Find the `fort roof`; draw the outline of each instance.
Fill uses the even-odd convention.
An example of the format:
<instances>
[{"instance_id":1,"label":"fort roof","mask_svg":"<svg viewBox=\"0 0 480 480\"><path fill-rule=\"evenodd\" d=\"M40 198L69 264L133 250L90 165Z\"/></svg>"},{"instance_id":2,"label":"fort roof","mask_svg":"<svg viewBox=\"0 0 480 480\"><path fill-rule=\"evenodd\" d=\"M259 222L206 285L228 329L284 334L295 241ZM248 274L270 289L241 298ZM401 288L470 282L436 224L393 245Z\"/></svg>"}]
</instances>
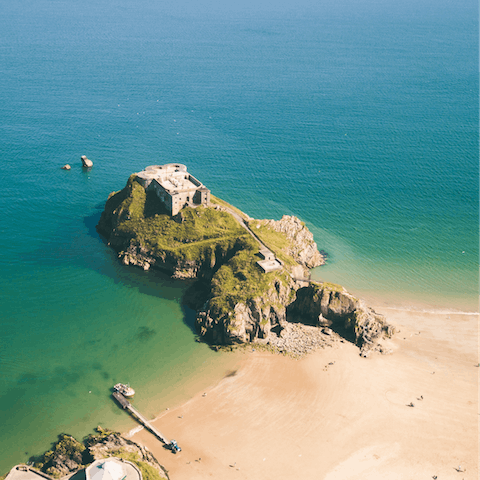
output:
<instances>
[{"instance_id":1,"label":"fort roof","mask_svg":"<svg viewBox=\"0 0 480 480\"><path fill-rule=\"evenodd\" d=\"M143 171L137 174L137 181L146 189L155 191L158 197L164 204L171 215L175 215L186 205L196 206L201 204L208 205L210 197L210 191L199 181L194 176L187 172L187 167L182 164L172 163L164 165L155 165L146 167Z\"/></svg>"}]
</instances>

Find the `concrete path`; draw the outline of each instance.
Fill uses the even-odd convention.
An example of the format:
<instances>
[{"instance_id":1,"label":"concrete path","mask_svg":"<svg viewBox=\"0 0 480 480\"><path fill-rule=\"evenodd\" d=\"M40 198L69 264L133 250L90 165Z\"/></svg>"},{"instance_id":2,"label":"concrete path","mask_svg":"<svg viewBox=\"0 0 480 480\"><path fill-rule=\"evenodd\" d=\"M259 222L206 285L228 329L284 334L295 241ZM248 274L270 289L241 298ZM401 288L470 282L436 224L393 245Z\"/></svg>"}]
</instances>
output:
<instances>
[{"instance_id":1,"label":"concrete path","mask_svg":"<svg viewBox=\"0 0 480 480\"><path fill-rule=\"evenodd\" d=\"M17 465L12 468L4 480L53 480L53 478L42 472L39 472L30 468L29 466L25 465Z\"/></svg>"}]
</instances>

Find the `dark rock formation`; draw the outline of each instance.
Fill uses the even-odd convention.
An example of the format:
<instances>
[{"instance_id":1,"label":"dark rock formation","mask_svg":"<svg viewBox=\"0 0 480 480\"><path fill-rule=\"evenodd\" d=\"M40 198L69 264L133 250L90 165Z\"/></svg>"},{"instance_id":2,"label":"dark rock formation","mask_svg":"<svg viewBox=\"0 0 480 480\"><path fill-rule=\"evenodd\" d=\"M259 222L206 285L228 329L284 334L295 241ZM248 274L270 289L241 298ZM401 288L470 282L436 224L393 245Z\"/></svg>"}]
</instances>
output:
<instances>
[{"instance_id":1,"label":"dark rock formation","mask_svg":"<svg viewBox=\"0 0 480 480\"><path fill-rule=\"evenodd\" d=\"M268 343L279 346L278 339L289 333L289 324L296 323L314 327L327 335L334 331L360 347L362 356L367 356L371 350L379 350L379 340L393 336L394 327L388 323L384 317L365 305L363 301L356 298L339 286L312 282L308 287L299 287L293 280L288 286L276 285L264 295L250 300L244 303L237 303L231 312L218 317L209 307L197 313L196 324L199 334L209 342L217 344L232 344L250 342ZM319 337L317 331L303 329L303 346L309 345L312 339ZM297 343L291 350L298 354L302 347ZM315 340L316 344L321 345L321 341ZM319 327L329 327L324 329Z\"/></svg>"},{"instance_id":2,"label":"dark rock formation","mask_svg":"<svg viewBox=\"0 0 480 480\"><path fill-rule=\"evenodd\" d=\"M285 326L287 320L286 315L286 306L290 303L292 294L295 290L295 283L287 274L282 282L278 280L261 296L245 299L245 301L236 303L232 310L219 315L216 309L209 308L208 302L205 309L198 312L196 320L196 326L199 333L206 341L216 344L235 344L259 341L267 341L270 335L275 335L274 330L281 331Z\"/></svg>"},{"instance_id":3,"label":"dark rock formation","mask_svg":"<svg viewBox=\"0 0 480 480\"><path fill-rule=\"evenodd\" d=\"M48 451L36 462L35 466L55 478L58 478L66 475L79 469L83 463L85 450L85 446L70 435L61 434L58 441L54 444L52 449Z\"/></svg>"},{"instance_id":4,"label":"dark rock formation","mask_svg":"<svg viewBox=\"0 0 480 480\"><path fill-rule=\"evenodd\" d=\"M321 327L328 327L335 331L340 333L346 338L357 344L361 349L362 355L366 356L367 352L377 347L378 341L385 337L390 338L394 332L394 327L387 323L386 319L369 307L361 300L357 299L340 286L326 283L312 283L307 287L297 290L295 300L287 308L289 320Z\"/></svg>"}]
</instances>

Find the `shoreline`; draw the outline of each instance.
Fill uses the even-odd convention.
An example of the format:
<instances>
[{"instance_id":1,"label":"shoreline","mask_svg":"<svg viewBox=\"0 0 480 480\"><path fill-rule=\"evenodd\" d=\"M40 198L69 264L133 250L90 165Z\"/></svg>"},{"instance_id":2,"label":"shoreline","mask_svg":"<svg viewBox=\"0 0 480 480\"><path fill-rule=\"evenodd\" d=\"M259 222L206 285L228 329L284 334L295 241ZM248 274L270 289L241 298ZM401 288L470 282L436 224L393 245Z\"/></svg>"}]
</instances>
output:
<instances>
[{"instance_id":1,"label":"shoreline","mask_svg":"<svg viewBox=\"0 0 480 480\"><path fill-rule=\"evenodd\" d=\"M462 478L477 478L478 470L476 425L478 416L477 363L478 313L428 312L373 305L379 313L384 313L400 330L391 342L393 354L360 358L358 348L351 344L338 342L333 347L319 350L299 360L257 351L249 351L240 359L238 370L196 393L191 399L159 413L152 422L169 438L175 438L184 451L175 456L165 450L144 430L136 431L131 438L149 448L170 473L172 480L192 478L304 478L345 479L406 478L423 474L443 478L458 478L453 468L463 464L467 469ZM416 403L415 408L407 407L410 402Z\"/></svg>"},{"instance_id":2,"label":"shoreline","mask_svg":"<svg viewBox=\"0 0 480 480\"><path fill-rule=\"evenodd\" d=\"M322 365L321 358L336 350L329 347L308 355L300 360L296 359L286 358L280 355L272 355L257 351L252 355L251 350L256 348L252 345L244 350L221 355L223 359L215 359L204 367L199 366L194 373L176 384L166 397L157 395L150 399L146 399L148 415L154 417L153 422L157 422L158 428L162 431L163 419L168 417L170 422L183 414L179 414L175 418L175 413L194 404L193 408L197 410L201 402L205 403L204 392L208 393L225 388L226 384L233 383L241 378L245 369L258 370L259 366L252 365L253 356L263 357L267 358L266 365L270 368L273 375L285 368L290 368L290 364L309 364L313 369L321 367L321 371L331 360ZM362 298L378 312L384 315L397 326L401 326L400 331L393 339L393 357L400 353L405 356L405 345L409 348L411 357L411 341L423 339L424 333L429 332L430 337L439 344L429 349L430 355L429 359L422 358L423 363L428 362L433 365L437 359L431 355L440 355L443 346L456 353L454 357L465 355L464 340L457 337L465 337L470 331L470 339L467 351L470 361L470 366L463 362L463 367L468 369L480 361L475 340L478 338L478 312L461 311L440 307L436 309L429 309L429 305L413 306L408 301L404 304L374 303L366 295ZM127 424L132 425L134 421L126 416L121 422L124 427L120 429L127 438L132 438L135 442L139 437L138 443L142 443L151 449L157 448L143 431L143 427L136 425L125 430ZM359 349L349 344L336 345L344 352L348 350L348 355L342 359L350 363L359 356ZM160 462L173 471L177 469L178 465L172 468L169 462L175 462L177 457L172 457L168 451L161 450L158 458ZM171 436L177 440L181 446L183 437L188 439L189 435L173 428ZM390 355L382 356L375 353L374 360L382 365L383 360L388 359ZM418 350L415 354L417 360L426 355ZM472 415L470 419L471 424L477 423L477 417ZM440 328L437 329L436 317L441 317ZM452 364L459 366L458 358L452 358ZM388 476L385 470L382 478L402 478ZM371 477L364 478L375 478L375 472L370 472ZM252 386L246 382L243 387L248 388ZM469 326L465 332L462 326ZM472 446L478 440L472 439ZM458 369L457 375L464 374ZM404 367L399 363L399 370ZM179 475L184 475L180 468ZM171 478L188 478L188 476ZM308 360L314 356L316 360ZM337 411L335 415L343 415ZM224 474L217 471L218 476ZM265 437L262 441L269 442ZM255 373L261 374L261 369ZM170 408L165 411L165 405ZM279 472L278 478L283 478ZM296 371L294 377L300 372ZM480 369L474 369L479 373ZM198 478L202 478L200 472ZM212 406L213 410L218 407ZM325 479L331 480L330 476Z\"/></svg>"},{"instance_id":3,"label":"shoreline","mask_svg":"<svg viewBox=\"0 0 480 480\"><path fill-rule=\"evenodd\" d=\"M382 309L387 310L396 310L408 312L425 313L444 315L480 315L478 299L469 298L467 299L455 298L455 300L450 302L443 299L432 296L426 300L418 299L411 297L402 297L390 295L374 294L370 292L366 293L361 291L358 295L362 298L369 304L374 305L374 309L381 311Z\"/></svg>"},{"instance_id":4,"label":"shoreline","mask_svg":"<svg viewBox=\"0 0 480 480\"><path fill-rule=\"evenodd\" d=\"M435 283L429 278L425 278L425 284L417 288L413 285L404 285L401 279L396 285L392 282L390 274L384 284L379 286L375 278L375 272L370 272L372 278L365 278L366 273L363 268L359 274L354 273L351 277L344 273L345 265L337 265L331 263L325 266L316 268L311 271L312 279L316 281L326 281L340 284L352 294L363 299L374 306L408 308L431 310L449 310L473 312L479 312L478 274L472 275L468 284L466 279L456 288L452 291L447 291L444 286ZM352 268L356 271L361 267L355 263L355 258L351 258ZM380 276L384 276L385 272L380 272Z\"/></svg>"}]
</instances>

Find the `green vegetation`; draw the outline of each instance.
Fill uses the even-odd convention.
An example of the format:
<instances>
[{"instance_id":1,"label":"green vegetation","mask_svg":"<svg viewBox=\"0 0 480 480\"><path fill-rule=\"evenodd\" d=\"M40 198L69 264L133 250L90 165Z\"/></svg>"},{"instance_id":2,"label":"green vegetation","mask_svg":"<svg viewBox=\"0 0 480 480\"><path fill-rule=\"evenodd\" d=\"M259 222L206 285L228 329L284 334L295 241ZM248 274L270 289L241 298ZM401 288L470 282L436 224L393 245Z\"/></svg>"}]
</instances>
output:
<instances>
[{"instance_id":1,"label":"green vegetation","mask_svg":"<svg viewBox=\"0 0 480 480\"><path fill-rule=\"evenodd\" d=\"M324 289L328 289L334 292L344 292L345 290L343 286L329 282L319 282L318 285Z\"/></svg>"},{"instance_id":2,"label":"green vegetation","mask_svg":"<svg viewBox=\"0 0 480 480\"><path fill-rule=\"evenodd\" d=\"M105 207L105 213L99 225L100 230L108 230L112 225L116 225L116 235L127 238L135 238L142 246L158 255L166 255L170 254L181 260L211 261L214 263L216 255L223 255L232 249L240 238L247 236L246 232L229 213L201 206L194 208L186 207L174 218L166 213L163 206L154 193L146 193L144 188L131 176L125 189L110 196Z\"/></svg>"},{"instance_id":3,"label":"green vegetation","mask_svg":"<svg viewBox=\"0 0 480 480\"><path fill-rule=\"evenodd\" d=\"M288 253L291 248L291 243L285 234L276 231L266 225L258 220L249 220L249 226L254 233L275 255L278 258L286 265L291 266L295 266L298 264Z\"/></svg>"},{"instance_id":4,"label":"green vegetation","mask_svg":"<svg viewBox=\"0 0 480 480\"><path fill-rule=\"evenodd\" d=\"M210 197L210 202L215 205L219 205L230 209L236 213L245 220L249 219L248 218L246 214L236 207L221 199L212 195Z\"/></svg>"},{"instance_id":5,"label":"green vegetation","mask_svg":"<svg viewBox=\"0 0 480 480\"><path fill-rule=\"evenodd\" d=\"M238 251L232 259L221 267L212 278L211 287L212 297L210 301L210 308L212 312L219 316L229 314L237 303L258 297L265 293L271 288L275 281L287 283L286 273L281 270L268 273L263 273L256 263L260 258L256 255L258 249L258 245L251 237L245 240L242 250Z\"/></svg>"},{"instance_id":6,"label":"green vegetation","mask_svg":"<svg viewBox=\"0 0 480 480\"><path fill-rule=\"evenodd\" d=\"M162 478L157 470L152 466L147 463L140 460L139 458L139 454L135 452L127 452L120 450L110 452L113 457L122 458L126 460L131 462L137 466L141 472L143 480L162 480Z\"/></svg>"},{"instance_id":7,"label":"green vegetation","mask_svg":"<svg viewBox=\"0 0 480 480\"><path fill-rule=\"evenodd\" d=\"M100 426L96 426L95 431L98 433L94 434L89 434L84 440L85 445L88 446L96 444L100 442L104 439L108 437L110 435L115 432L112 431L104 428Z\"/></svg>"},{"instance_id":8,"label":"green vegetation","mask_svg":"<svg viewBox=\"0 0 480 480\"><path fill-rule=\"evenodd\" d=\"M61 456L69 458L75 461L76 463L81 464L83 460L83 453L86 448L84 445L71 436L66 434L61 434L58 441L54 444L52 449L46 452L38 459L34 462L34 467L45 472L55 478L61 476L59 471L53 466L54 459Z\"/></svg>"}]
</instances>

